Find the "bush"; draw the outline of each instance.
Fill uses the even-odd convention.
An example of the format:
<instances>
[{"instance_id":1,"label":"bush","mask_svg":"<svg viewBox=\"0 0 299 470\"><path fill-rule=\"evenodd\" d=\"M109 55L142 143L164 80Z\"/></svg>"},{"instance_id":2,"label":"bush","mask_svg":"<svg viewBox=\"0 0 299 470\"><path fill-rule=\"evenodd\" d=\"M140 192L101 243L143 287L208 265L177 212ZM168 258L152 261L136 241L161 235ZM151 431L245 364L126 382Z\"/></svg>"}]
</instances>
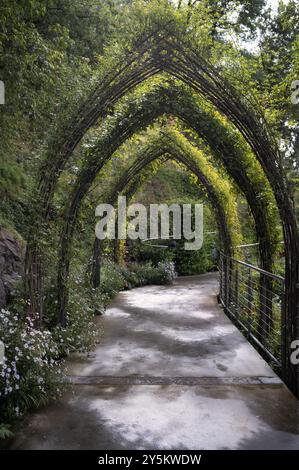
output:
<instances>
[{"instance_id":1,"label":"bush","mask_svg":"<svg viewBox=\"0 0 299 470\"><path fill-rule=\"evenodd\" d=\"M150 284L166 284L171 283L176 276L176 274L173 261L160 261L156 267L151 262L143 263L129 263L125 266L120 266L109 260L105 260L102 267L101 274L101 286L98 293L102 299L105 299L106 305L119 291Z\"/></svg>"},{"instance_id":2,"label":"bush","mask_svg":"<svg viewBox=\"0 0 299 470\"><path fill-rule=\"evenodd\" d=\"M138 285L146 285L150 284L157 285L170 284L176 276L175 268L174 267L174 263L169 261L159 262L157 267L153 266L152 263L137 264L133 263L128 266L129 271L136 276L138 281Z\"/></svg>"},{"instance_id":3,"label":"bush","mask_svg":"<svg viewBox=\"0 0 299 470\"><path fill-rule=\"evenodd\" d=\"M186 240L182 240L177 243L175 251L175 255L174 260L177 272L181 275L184 276L200 274L211 271L217 269L217 265L216 261L212 257L212 249L214 246L214 241L205 241L201 249L189 251L184 249L183 245Z\"/></svg>"},{"instance_id":4,"label":"bush","mask_svg":"<svg viewBox=\"0 0 299 470\"><path fill-rule=\"evenodd\" d=\"M57 360L59 351L51 333L47 330L36 330L29 318L22 322L16 313L2 309L0 315L0 337L5 346L5 353L4 362L0 367L0 413L2 420L10 422L30 409L37 407L60 395L63 387L63 370L62 363Z\"/></svg>"},{"instance_id":5,"label":"bush","mask_svg":"<svg viewBox=\"0 0 299 470\"><path fill-rule=\"evenodd\" d=\"M161 276L161 282L162 280L164 284L171 284L173 280L177 277L177 275L174 262L161 262L159 263L158 264L158 270Z\"/></svg>"},{"instance_id":6,"label":"bush","mask_svg":"<svg viewBox=\"0 0 299 470\"><path fill-rule=\"evenodd\" d=\"M0 415L4 421L0 426L0 437L6 437L10 434L9 427L6 423L10 423L30 409L36 408L61 395L64 385L63 365L61 358L66 356L72 352L87 352L94 349L100 338L100 331L94 320L95 311L102 312L111 299L120 291L128 288L141 286L149 284L169 284L176 277L174 263L166 261L160 262L154 267L152 263L138 264L130 264L126 267L121 267L110 261L105 259L101 272L101 286L97 289L91 289L86 283L86 273L84 269L78 271L76 275L70 275L70 292L67 316L68 320L67 327L53 326L55 309L45 316L48 325L52 329L36 330L32 321L28 316L23 322L19 315L10 310L1 309L0 318L0 338L5 345L5 355L4 364L0 366Z\"/></svg>"},{"instance_id":7,"label":"bush","mask_svg":"<svg viewBox=\"0 0 299 470\"><path fill-rule=\"evenodd\" d=\"M52 331L52 334L57 346L59 357L65 357L74 352L84 353L93 350L99 342L100 334L99 328L93 320L96 309L95 305L89 307L79 291L77 295L73 294L72 299L69 301L67 317L67 327L56 326Z\"/></svg>"},{"instance_id":8,"label":"bush","mask_svg":"<svg viewBox=\"0 0 299 470\"><path fill-rule=\"evenodd\" d=\"M58 349L60 357L64 357L73 352L78 352L82 353L94 350L99 340L101 332L99 326L94 321L94 316L96 312L103 312L108 299L98 290L92 289L87 281L85 267L81 265L81 269L77 269L76 274L72 272L69 279L70 290L67 311L67 327L63 328L59 325L52 328L52 333Z\"/></svg>"},{"instance_id":9,"label":"bush","mask_svg":"<svg viewBox=\"0 0 299 470\"><path fill-rule=\"evenodd\" d=\"M131 265L126 265L128 266L121 267L121 272L124 279L126 289L130 289L136 287L138 287L142 285L141 280L138 276L138 275L134 270L131 270Z\"/></svg>"},{"instance_id":10,"label":"bush","mask_svg":"<svg viewBox=\"0 0 299 470\"><path fill-rule=\"evenodd\" d=\"M161 249L148 244L135 241L132 244L130 251L130 258L133 263L144 265L151 264L158 267L159 263L167 263L174 262L176 271L180 275L193 275L200 274L217 269L216 263L211 256L211 252L214 245L214 240L212 239L205 240L200 250L185 250L184 247L185 239L177 240L176 239L175 246L165 249ZM169 241L158 240L154 242L156 245L163 244L169 244Z\"/></svg>"},{"instance_id":11,"label":"bush","mask_svg":"<svg viewBox=\"0 0 299 470\"><path fill-rule=\"evenodd\" d=\"M115 263L108 259L104 259L101 271L101 284L100 291L103 297L108 301L115 296L118 292L123 290L127 287L126 282L124 275L123 269Z\"/></svg>"},{"instance_id":12,"label":"bush","mask_svg":"<svg viewBox=\"0 0 299 470\"><path fill-rule=\"evenodd\" d=\"M94 292L94 297L100 298L103 309L118 292L123 290L150 284L162 285L171 283L177 274L176 274L173 262L167 261L159 262L157 266L154 266L151 262L143 263L129 263L125 266L120 266L110 260L103 260L103 265L101 271L101 287Z\"/></svg>"},{"instance_id":13,"label":"bush","mask_svg":"<svg viewBox=\"0 0 299 470\"><path fill-rule=\"evenodd\" d=\"M172 261L174 256L174 251L170 248L162 249L164 248L158 248L158 246L154 246L150 243L144 243L139 240L135 240L130 242L130 247L129 251L130 261L138 263L146 263L151 262L155 267L160 262ZM156 245L165 245L169 244L169 240L155 240L153 243Z\"/></svg>"}]
</instances>

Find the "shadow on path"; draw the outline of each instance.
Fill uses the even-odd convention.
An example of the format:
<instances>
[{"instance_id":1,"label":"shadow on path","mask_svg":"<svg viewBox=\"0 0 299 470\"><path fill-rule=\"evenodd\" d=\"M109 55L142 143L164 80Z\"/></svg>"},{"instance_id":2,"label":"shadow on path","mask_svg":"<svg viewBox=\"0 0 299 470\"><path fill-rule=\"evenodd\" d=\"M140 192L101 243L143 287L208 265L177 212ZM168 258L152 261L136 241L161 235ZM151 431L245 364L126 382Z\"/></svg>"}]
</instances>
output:
<instances>
[{"instance_id":1,"label":"shadow on path","mask_svg":"<svg viewBox=\"0 0 299 470\"><path fill-rule=\"evenodd\" d=\"M61 400L28 417L14 439L11 448L16 449L252 449L299 449L298 403L270 368L225 315L217 303L216 296L218 286L217 275L213 273L200 276L180 278L171 286L149 286L120 293L113 302L103 318L105 334L102 342L91 356L74 355L69 365L70 379L73 383L73 390L65 395Z\"/></svg>"}]
</instances>

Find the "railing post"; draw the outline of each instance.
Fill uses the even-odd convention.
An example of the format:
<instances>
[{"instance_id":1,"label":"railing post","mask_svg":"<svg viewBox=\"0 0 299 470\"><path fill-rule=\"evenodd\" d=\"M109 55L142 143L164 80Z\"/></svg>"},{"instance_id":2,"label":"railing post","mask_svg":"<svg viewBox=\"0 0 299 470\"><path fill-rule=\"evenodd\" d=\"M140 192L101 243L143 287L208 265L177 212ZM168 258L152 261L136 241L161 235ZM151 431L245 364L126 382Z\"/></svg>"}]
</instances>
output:
<instances>
[{"instance_id":1,"label":"railing post","mask_svg":"<svg viewBox=\"0 0 299 470\"><path fill-rule=\"evenodd\" d=\"M220 264L219 268L220 274L219 272L220 276L219 282L220 280L219 295L220 301L223 301L223 280L224 268L223 255L224 254L220 253Z\"/></svg>"},{"instance_id":2,"label":"railing post","mask_svg":"<svg viewBox=\"0 0 299 470\"><path fill-rule=\"evenodd\" d=\"M285 297L285 286L283 282L282 285L282 294L281 299L282 297L281 306L281 369L282 377L285 382L287 382L288 378L288 370L287 372L288 365L288 361L287 338L287 325Z\"/></svg>"},{"instance_id":3,"label":"railing post","mask_svg":"<svg viewBox=\"0 0 299 470\"><path fill-rule=\"evenodd\" d=\"M226 257L225 270L226 275L225 276L225 305L227 309L229 307L230 293L230 281L229 283L230 274L229 269L230 271L230 262L228 258L229 257Z\"/></svg>"},{"instance_id":4,"label":"railing post","mask_svg":"<svg viewBox=\"0 0 299 470\"><path fill-rule=\"evenodd\" d=\"M259 302L260 306L259 309L260 313L259 324L259 329L258 333L260 341L266 341L272 328L272 279L261 273L260 278L260 285Z\"/></svg>"},{"instance_id":5,"label":"railing post","mask_svg":"<svg viewBox=\"0 0 299 470\"><path fill-rule=\"evenodd\" d=\"M247 296L248 322L247 320L248 326L248 337L250 337L252 329L252 302L253 298L252 289L252 275L251 270L249 267L248 276Z\"/></svg>"},{"instance_id":6,"label":"railing post","mask_svg":"<svg viewBox=\"0 0 299 470\"><path fill-rule=\"evenodd\" d=\"M237 312L239 308L239 273L238 268L236 265L235 272L235 305Z\"/></svg>"}]
</instances>

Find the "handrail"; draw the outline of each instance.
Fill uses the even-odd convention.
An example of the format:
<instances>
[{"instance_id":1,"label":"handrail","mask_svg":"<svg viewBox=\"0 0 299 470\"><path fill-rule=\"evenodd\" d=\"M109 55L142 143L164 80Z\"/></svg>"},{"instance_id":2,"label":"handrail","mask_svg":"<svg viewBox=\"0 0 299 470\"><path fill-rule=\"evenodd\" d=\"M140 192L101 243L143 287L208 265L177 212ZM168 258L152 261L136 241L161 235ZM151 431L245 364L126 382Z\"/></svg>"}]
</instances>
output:
<instances>
[{"instance_id":1,"label":"handrail","mask_svg":"<svg viewBox=\"0 0 299 470\"><path fill-rule=\"evenodd\" d=\"M284 283L285 282L285 278L279 275L269 272L251 264L226 255L225 253L221 252L221 255L239 264L249 268L267 276L271 277L271 278L279 281Z\"/></svg>"},{"instance_id":2,"label":"handrail","mask_svg":"<svg viewBox=\"0 0 299 470\"><path fill-rule=\"evenodd\" d=\"M236 248L244 248L248 247L259 246L260 244L260 242L254 242L256 243L245 244L237 245ZM284 244L284 241L279 241L281 242L277 242L280 244Z\"/></svg>"},{"instance_id":3,"label":"handrail","mask_svg":"<svg viewBox=\"0 0 299 470\"><path fill-rule=\"evenodd\" d=\"M245 335L252 344L271 365L275 365L275 370L279 375L283 374L287 351L286 347L285 308L285 278L243 261L233 258L220 251L219 271L220 275L220 285L219 300L226 313ZM253 271L261 274L257 279L253 275Z\"/></svg>"}]
</instances>

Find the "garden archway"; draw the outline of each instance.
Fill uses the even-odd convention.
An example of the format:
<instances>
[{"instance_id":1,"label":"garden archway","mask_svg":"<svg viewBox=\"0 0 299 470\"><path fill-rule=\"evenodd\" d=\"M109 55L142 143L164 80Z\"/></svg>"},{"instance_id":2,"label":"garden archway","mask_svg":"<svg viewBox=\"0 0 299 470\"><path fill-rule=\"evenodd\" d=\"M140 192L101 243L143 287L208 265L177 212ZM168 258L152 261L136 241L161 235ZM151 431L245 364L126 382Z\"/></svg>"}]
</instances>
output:
<instances>
[{"instance_id":1,"label":"garden archway","mask_svg":"<svg viewBox=\"0 0 299 470\"><path fill-rule=\"evenodd\" d=\"M137 85L154 75L165 72L189 85L192 89L211 103L236 127L248 143L262 167L273 190L280 213L284 234L286 261L286 280L285 317L284 321L286 338L284 355L287 361L288 381L292 386L293 390L298 391L299 372L289 362L291 341L297 338L299 327L298 299L299 263L299 243L296 222L288 192L277 146L263 118L244 94L239 92L227 82L214 65L208 62L202 55L199 47L194 46L192 35L185 24L177 22L171 9L157 24L149 13L147 30L134 38L126 53L119 54L115 62L110 55L112 63L110 69L80 107L70 112L66 123L56 134L57 144L49 143L45 162L41 174L37 212L42 221L47 218L49 206L57 180L67 160L88 129L109 112L113 104Z\"/></svg>"},{"instance_id":2,"label":"garden archway","mask_svg":"<svg viewBox=\"0 0 299 470\"><path fill-rule=\"evenodd\" d=\"M241 234L233 188L228 182L223 182L221 176L206 159L203 154L198 151L177 132L168 131L162 133L161 137L157 139L150 145L142 146L134 157L134 161L123 172L121 176L113 187L110 195L107 200L109 204L114 205L118 197L127 187L126 194L131 198L141 184L140 174L147 166L163 157L175 161L188 169L197 179L198 183L204 187L209 201L210 201L215 212L219 235L222 248L228 256L236 255L238 242L240 243L242 236ZM95 239L93 262L94 279L98 279L99 267L99 240ZM95 281L92 286L98 287L98 283ZM136 178L136 184L133 183Z\"/></svg>"}]
</instances>

